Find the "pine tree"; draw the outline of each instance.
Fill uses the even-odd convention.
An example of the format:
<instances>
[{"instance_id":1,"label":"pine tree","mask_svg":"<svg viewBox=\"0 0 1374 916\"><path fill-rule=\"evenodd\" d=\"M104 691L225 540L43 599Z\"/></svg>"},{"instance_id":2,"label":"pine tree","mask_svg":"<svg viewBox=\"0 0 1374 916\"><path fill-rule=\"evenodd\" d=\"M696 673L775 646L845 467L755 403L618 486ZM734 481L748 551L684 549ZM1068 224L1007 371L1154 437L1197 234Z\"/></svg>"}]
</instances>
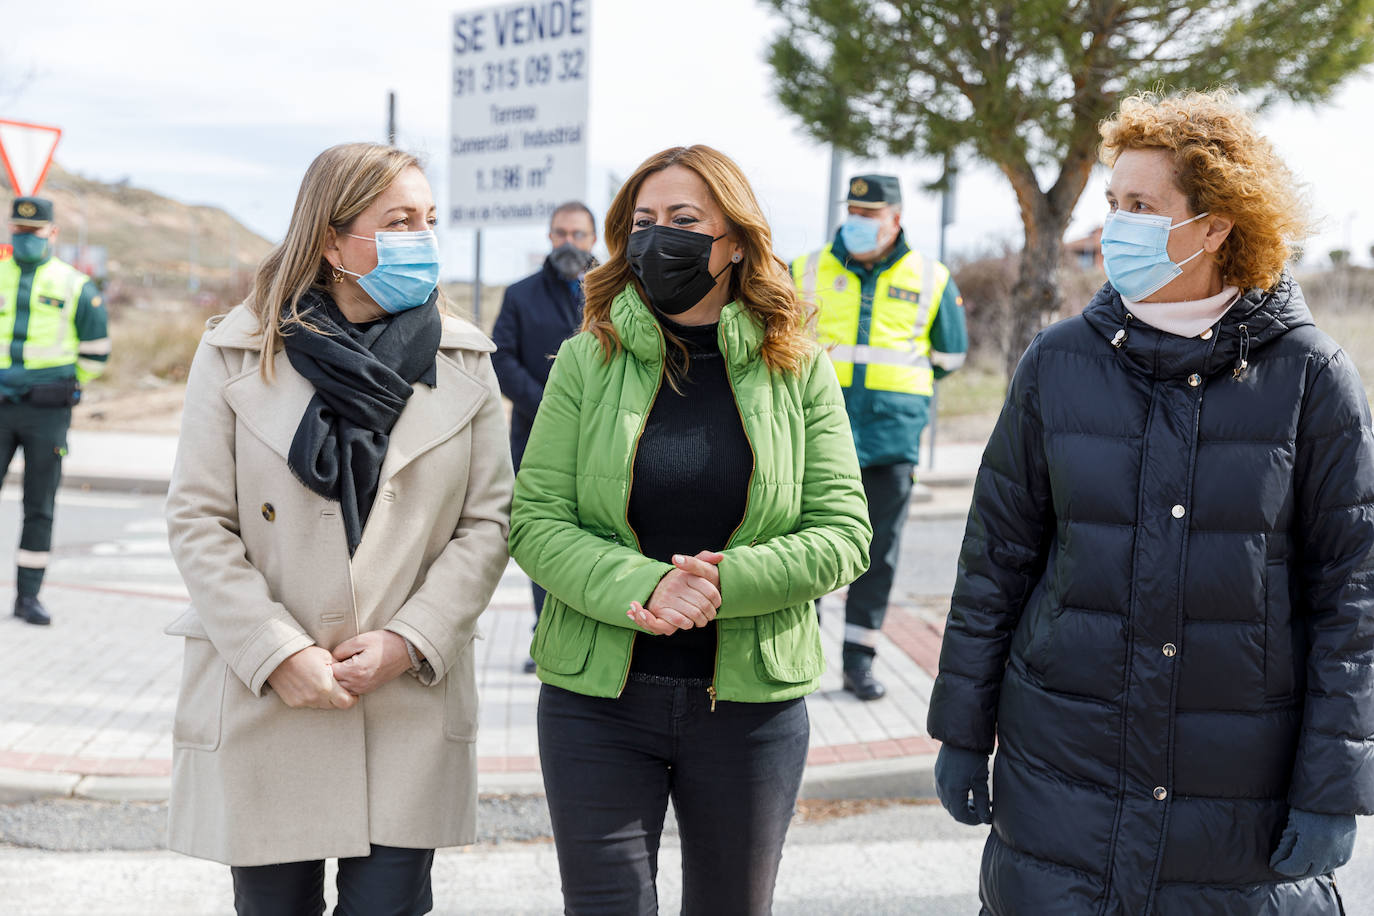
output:
<instances>
[{"instance_id":1,"label":"pine tree","mask_svg":"<svg viewBox=\"0 0 1374 916\"><path fill-rule=\"evenodd\" d=\"M993 164L1012 184L1024 227L1024 244L1013 301L1009 370L1044 321L1061 304L1055 276L1063 235L1097 158L1098 126L1125 96L1138 90L1233 87L1260 107L1282 98L1312 104L1327 99L1340 82L1374 59L1374 0L1003 0L984 4L968 0L765 0L780 13L784 25L769 49L776 94L812 137L860 156L969 155Z\"/></svg>"}]
</instances>

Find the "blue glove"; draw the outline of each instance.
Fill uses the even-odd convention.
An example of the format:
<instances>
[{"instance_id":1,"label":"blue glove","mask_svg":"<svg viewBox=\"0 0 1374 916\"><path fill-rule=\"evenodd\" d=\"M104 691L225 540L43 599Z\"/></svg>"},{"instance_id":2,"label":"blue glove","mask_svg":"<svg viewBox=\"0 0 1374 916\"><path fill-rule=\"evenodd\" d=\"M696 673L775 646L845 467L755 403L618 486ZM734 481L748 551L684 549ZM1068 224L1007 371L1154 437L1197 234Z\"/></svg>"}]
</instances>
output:
<instances>
[{"instance_id":1,"label":"blue glove","mask_svg":"<svg viewBox=\"0 0 1374 916\"><path fill-rule=\"evenodd\" d=\"M1329 873L1348 862L1352 856L1357 828L1355 815L1334 815L1317 813L1291 808L1286 828L1270 861L1270 866L1278 873L1293 878L1305 878Z\"/></svg>"},{"instance_id":2,"label":"blue glove","mask_svg":"<svg viewBox=\"0 0 1374 916\"><path fill-rule=\"evenodd\" d=\"M948 745L942 745L937 757L934 770L937 795L942 805L957 821L969 825L988 824L992 822L990 801L988 755Z\"/></svg>"}]
</instances>

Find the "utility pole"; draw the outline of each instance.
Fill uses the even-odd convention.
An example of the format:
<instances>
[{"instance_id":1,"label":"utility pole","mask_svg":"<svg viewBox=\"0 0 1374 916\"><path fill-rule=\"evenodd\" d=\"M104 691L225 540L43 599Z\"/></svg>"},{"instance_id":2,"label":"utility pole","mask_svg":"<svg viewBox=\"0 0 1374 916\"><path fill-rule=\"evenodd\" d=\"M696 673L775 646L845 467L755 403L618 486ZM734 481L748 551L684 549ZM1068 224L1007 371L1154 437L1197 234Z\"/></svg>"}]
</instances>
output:
<instances>
[{"instance_id":1,"label":"utility pole","mask_svg":"<svg viewBox=\"0 0 1374 916\"><path fill-rule=\"evenodd\" d=\"M231 299L238 296L237 230L237 220L231 218L229 224L229 273L230 295Z\"/></svg>"},{"instance_id":2,"label":"utility pole","mask_svg":"<svg viewBox=\"0 0 1374 916\"><path fill-rule=\"evenodd\" d=\"M200 286L200 282L198 274L198 237L199 227L195 209L191 208L188 212L190 220L189 258L188 269L187 290L192 293L198 293Z\"/></svg>"},{"instance_id":3,"label":"utility pole","mask_svg":"<svg viewBox=\"0 0 1374 916\"><path fill-rule=\"evenodd\" d=\"M482 228L477 228L475 235L475 259L473 289L473 298L472 311L474 323L480 328L482 327L482 306L481 302L482 292L482 245L483 237Z\"/></svg>"},{"instance_id":4,"label":"utility pole","mask_svg":"<svg viewBox=\"0 0 1374 916\"><path fill-rule=\"evenodd\" d=\"M843 197L843 179L844 157L843 152L837 147L832 144L831 151L830 170L826 206L826 218L825 222L826 232L825 241L833 237L841 221L841 215L842 210L840 204Z\"/></svg>"},{"instance_id":5,"label":"utility pole","mask_svg":"<svg viewBox=\"0 0 1374 916\"><path fill-rule=\"evenodd\" d=\"M394 147L396 143L396 95L395 91L388 91L387 141L387 144Z\"/></svg>"},{"instance_id":6,"label":"utility pole","mask_svg":"<svg viewBox=\"0 0 1374 916\"><path fill-rule=\"evenodd\" d=\"M958 167L952 163L950 155L946 154L943 160L942 175L938 182L941 198L941 209L938 239L938 259L942 264L946 262L946 227L954 222L954 185ZM932 385L932 394L929 426L928 459L928 468L934 471L938 423L938 386ZM923 277L923 287L929 289L929 282Z\"/></svg>"}]
</instances>

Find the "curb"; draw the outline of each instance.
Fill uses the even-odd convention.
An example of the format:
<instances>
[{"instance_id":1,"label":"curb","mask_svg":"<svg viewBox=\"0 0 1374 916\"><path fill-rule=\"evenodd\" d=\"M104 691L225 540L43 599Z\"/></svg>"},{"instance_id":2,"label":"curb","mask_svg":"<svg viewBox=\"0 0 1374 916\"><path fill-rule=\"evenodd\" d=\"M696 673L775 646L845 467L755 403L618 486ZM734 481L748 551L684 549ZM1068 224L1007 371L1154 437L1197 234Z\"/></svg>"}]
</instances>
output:
<instances>
[{"instance_id":1,"label":"curb","mask_svg":"<svg viewBox=\"0 0 1374 916\"><path fill-rule=\"evenodd\" d=\"M931 753L902 757L812 765L805 770L799 798L823 800L867 799L936 799L933 772L936 756ZM154 803L167 801L170 793L170 776L102 776L0 769L0 804L13 804L56 799L68 799L120 803ZM481 796L544 796L544 787L540 772L479 773L477 793Z\"/></svg>"},{"instance_id":2,"label":"curb","mask_svg":"<svg viewBox=\"0 0 1374 916\"><path fill-rule=\"evenodd\" d=\"M63 474L59 490L78 490L88 492L119 492L146 495L164 495L168 492L170 480L161 477L121 476L75 472ZM4 479L3 484L22 485L22 469L8 473Z\"/></svg>"},{"instance_id":3,"label":"curb","mask_svg":"<svg viewBox=\"0 0 1374 916\"><path fill-rule=\"evenodd\" d=\"M155 802L166 801L170 792L170 777L84 775L72 773L32 771L0 767L0 804L12 804L63 798L115 802Z\"/></svg>"},{"instance_id":4,"label":"curb","mask_svg":"<svg viewBox=\"0 0 1374 916\"><path fill-rule=\"evenodd\" d=\"M807 767L798 798L828 800L859 799L935 799L934 766L936 754L925 754L906 757L836 763Z\"/></svg>"}]
</instances>

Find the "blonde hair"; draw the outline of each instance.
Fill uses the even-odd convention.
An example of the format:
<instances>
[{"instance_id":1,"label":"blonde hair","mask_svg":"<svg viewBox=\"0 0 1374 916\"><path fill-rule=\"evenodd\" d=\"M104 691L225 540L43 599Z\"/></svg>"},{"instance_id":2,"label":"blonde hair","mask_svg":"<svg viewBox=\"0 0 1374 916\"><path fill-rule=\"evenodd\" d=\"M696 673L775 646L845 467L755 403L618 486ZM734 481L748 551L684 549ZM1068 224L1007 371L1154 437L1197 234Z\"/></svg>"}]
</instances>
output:
<instances>
[{"instance_id":1,"label":"blonde hair","mask_svg":"<svg viewBox=\"0 0 1374 916\"><path fill-rule=\"evenodd\" d=\"M800 373L814 347L806 326L809 312L799 298L787 267L773 252L771 232L747 179L731 159L707 145L669 148L646 159L622 186L607 212L604 228L609 257L606 263L590 271L584 279L585 304L582 328L596 336L608 362L622 347L610 317L612 301L632 282L644 300L648 301L625 256L632 225L634 209L642 183L651 175L675 165L687 167L703 179L738 240L742 253L741 262L734 264L729 281L729 296L763 324L765 334L760 353L770 370ZM685 367L686 345L664 328L665 340L680 351ZM681 371L670 361L668 369L670 384Z\"/></svg>"},{"instance_id":2,"label":"blonde hair","mask_svg":"<svg viewBox=\"0 0 1374 916\"><path fill-rule=\"evenodd\" d=\"M302 181L285 238L259 265L247 306L258 319L262 337L260 371L264 379L271 380L274 354L282 345L282 337L294 328L308 328L299 311L300 298L312 287L327 294L331 266L324 256L328 227L343 233L407 168L422 168L417 157L388 145L369 143L349 143L333 146L320 153L309 166Z\"/></svg>"},{"instance_id":3,"label":"blonde hair","mask_svg":"<svg viewBox=\"0 0 1374 916\"><path fill-rule=\"evenodd\" d=\"M1269 289L1277 283L1296 243L1310 232L1306 207L1297 181L1268 140L1259 134L1249 114L1232 102L1227 90L1207 93L1192 91L1167 96L1148 91L1125 98L1116 114L1100 125L1102 162L1112 167L1125 150L1160 149L1173 154L1176 184L1186 196L1191 213L1209 212L1231 217L1235 224L1216 256L1224 280L1245 289Z\"/></svg>"}]
</instances>

